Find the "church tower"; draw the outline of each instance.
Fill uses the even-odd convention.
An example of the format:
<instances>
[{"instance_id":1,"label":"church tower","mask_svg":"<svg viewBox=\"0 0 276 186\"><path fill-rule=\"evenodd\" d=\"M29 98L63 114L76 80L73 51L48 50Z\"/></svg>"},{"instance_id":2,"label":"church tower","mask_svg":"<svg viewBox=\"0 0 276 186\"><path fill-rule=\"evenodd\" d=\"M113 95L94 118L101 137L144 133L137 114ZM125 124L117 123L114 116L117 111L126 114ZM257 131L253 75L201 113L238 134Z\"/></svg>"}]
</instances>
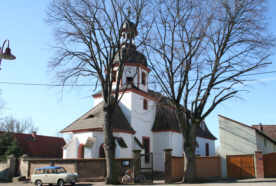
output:
<instances>
[{"instance_id":1,"label":"church tower","mask_svg":"<svg viewBox=\"0 0 276 186\"><path fill-rule=\"evenodd\" d=\"M120 49L119 50L116 54L114 60L115 67L113 73L112 77L114 81L114 87L115 85L117 75L116 66L118 66L121 60L124 64L124 71L122 77L121 84L122 88L127 86L127 88L133 88L138 89L145 92L148 92L148 75L150 71L150 70L147 66L147 64L146 57L141 53L136 50L135 39L135 38L138 34L137 29L137 25L127 19L123 23L120 29L121 45Z\"/></svg>"}]
</instances>

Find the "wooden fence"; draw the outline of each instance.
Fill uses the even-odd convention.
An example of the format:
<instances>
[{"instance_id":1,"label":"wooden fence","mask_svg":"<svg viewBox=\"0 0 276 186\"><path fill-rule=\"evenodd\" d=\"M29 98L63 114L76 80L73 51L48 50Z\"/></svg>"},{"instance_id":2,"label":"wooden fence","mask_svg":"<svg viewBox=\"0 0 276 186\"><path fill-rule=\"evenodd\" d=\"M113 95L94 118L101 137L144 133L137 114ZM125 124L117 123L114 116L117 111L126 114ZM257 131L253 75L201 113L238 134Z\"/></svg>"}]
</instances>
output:
<instances>
[{"instance_id":1,"label":"wooden fence","mask_svg":"<svg viewBox=\"0 0 276 186\"><path fill-rule=\"evenodd\" d=\"M276 160L276 153L271 153L263 155L263 159L264 173L264 177L276 177L276 164L275 166Z\"/></svg>"},{"instance_id":2,"label":"wooden fence","mask_svg":"<svg viewBox=\"0 0 276 186\"><path fill-rule=\"evenodd\" d=\"M196 157L196 172L197 178L216 178L221 177L221 170L220 161L220 157L216 156L212 157ZM181 179L184 173L184 158L182 157L172 157L171 160L171 171L170 176L171 174L171 180L175 181Z\"/></svg>"}]
</instances>

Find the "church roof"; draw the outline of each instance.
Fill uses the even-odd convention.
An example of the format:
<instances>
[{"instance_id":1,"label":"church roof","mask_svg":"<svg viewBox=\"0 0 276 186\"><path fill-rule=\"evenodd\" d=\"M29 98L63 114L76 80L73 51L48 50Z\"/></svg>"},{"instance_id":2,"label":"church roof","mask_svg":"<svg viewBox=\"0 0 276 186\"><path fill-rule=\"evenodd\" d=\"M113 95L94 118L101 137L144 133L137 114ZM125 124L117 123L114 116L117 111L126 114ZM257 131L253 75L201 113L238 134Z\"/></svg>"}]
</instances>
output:
<instances>
[{"instance_id":1,"label":"church roof","mask_svg":"<svg viewBox=\"0 0 276 186\"><path fill-rule=\"evenodd\" d=\"M174 108L171 107L166 105L161 104L157 104L156 110L156 114L154 123L152 129L153 132L163 132L167 131L180 132L179 125L178 127L178 122L176 117ZM196 136L199 137L207 138L209 139L216 140L216 137L214 137L207 127L205 122L203 121L202 120L202 125L204 125L204 128L198 127L197 129Z\"/></svg>"},{"instance_id":2,"label":"church roof","mask_svg":"<svg viewBox=\"0 0 276 186\"><path fill-rule=\"evenodd\" d=\"M104 105L104 102L101 102L71 124L62 130L61 132L75 132L88 130L93 131L101 131L103 130L104 122L104 113L103 109ZM111 119L114 132L115 131L119 131L124 132L135 133L134 129L131 126L126 118L118 105L116 105Z\"/></svg>"},{"instance_id":3,"label":"church roof","mask_svg":"<svg viewBox=\"0 0 276 186\"><path fill-rule=\"evenodd\" d=\"M136 46L134 45L126 44L126 47L122 47L120 48L120 52L118 51L115 55L114 59L114 63L117 64L120 62L120 58L121 59L123 63L134 64L143 65L147 67L147 62L146 58L143 54L136 50Z\"/></svg>"}]
</instances>

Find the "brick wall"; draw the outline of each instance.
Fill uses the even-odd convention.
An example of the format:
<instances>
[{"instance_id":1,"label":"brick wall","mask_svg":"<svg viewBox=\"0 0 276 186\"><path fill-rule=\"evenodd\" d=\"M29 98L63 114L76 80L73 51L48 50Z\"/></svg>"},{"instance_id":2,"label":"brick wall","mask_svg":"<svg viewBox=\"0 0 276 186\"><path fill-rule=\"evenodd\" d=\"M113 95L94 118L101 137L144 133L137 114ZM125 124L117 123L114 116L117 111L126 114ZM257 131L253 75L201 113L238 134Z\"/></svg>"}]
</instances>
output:
<instances>
[{"instance_id":1,"label":"brick wall","mask_svg":"<svg viewBox=\"0 0 276 186\"><path fill-rule=\"evenodd\" d=\"M22 176L30 177L30 176L33 172L35 168L52 165L57 166L61 166L65 168L67 172L71 172L71 173L75 172L78 173L80 179L104 179L106 172L105 159L101 158L95 159L41 159L35 158L23 157L20 161L20 172ZM128 159L122 158L124 159L115 159L118 164L118 168L122 173L128 168L132 168L133 164L133 160L132 159ZM123 161L128 161L130 162L129 167L123 167L122 164Z\"/></svg>"}]
</instances>

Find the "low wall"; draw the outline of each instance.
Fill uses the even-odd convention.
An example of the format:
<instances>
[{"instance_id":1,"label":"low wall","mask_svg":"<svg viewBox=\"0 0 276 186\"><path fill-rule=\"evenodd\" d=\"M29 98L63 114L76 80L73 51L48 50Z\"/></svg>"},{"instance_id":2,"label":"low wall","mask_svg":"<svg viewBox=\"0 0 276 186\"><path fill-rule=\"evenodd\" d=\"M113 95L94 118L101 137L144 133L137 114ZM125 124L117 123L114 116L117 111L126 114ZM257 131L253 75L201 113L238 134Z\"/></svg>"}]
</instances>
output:
<instances>
[{"instance_id":1,"label":"low wall","mask_svg":"<svg viewBox=\"0 0 276 186\"><path fill-rule=\"evenodd\" d=\"M15 177L16 171L16 158L13 156L9 156L6 161L0 161L0 180L7 180L7 181L11 179L14 175Z\"/></svg>"},{"instance_id":2,"label":"low wall","mask_svg":"<svg viewBox=\"0 0 276 186\"><path fill-rule=\"evenodd\" d=\"M10 167L10 166L7 160L5 160L7 161L3 160L1 161L0 162L0 171L2 171Z\"/></svg>"},{"instance_id":3,"label":"low wall","mask_svg":"<svg viewBox=\"0 0 276 186\"><path fill-rule=\"evenodd\" d=\"M212 157L196 157L196 174L197 178L212 178L221 177L221 170L220 161L220 157L216 156ZM171 177L170 180L179 180L183 177L184 173L184 158L182 157L172 157L171 160L171 174L170 172Z\"/></svg>"},{"instance_id":4,"label":"low wall","mask_svg":"<svg viewBox=\"0 0 276 186\"><path fill-rule=\"evenodd\" d=\"M221 168L220 161L221 163L220 157L216 156L212 156L214 157L197 157L196 160L196 173L198 178L208 178L221 177Z\"/></svg>"},{"instance_id":5,"label":"low wall","mask_svg":"<svg viewBox=\"0 0 276 186\"><path fill-rule=\"evenodd\" d=\"M42 159L32 158L24 157L26 158L21 158L20 167L20 172L22 176L26 176L28 179L32 173L33 174L34 169L40 167L52 165L57 166L61 166L65 168L67 172L69 172L74 173L74 172L78 173L80 179L104 179L104 178L106 174L106 163L104 158L90 159ZM132 168L133 166L133 161L132 159L128 159L122 158L124 159L116 159L118 170L120 170L122 174L127 168ZM125 161L129 162L129 166L123 166L123 165L124 160Z\"/></svg>"}]
</instances>

